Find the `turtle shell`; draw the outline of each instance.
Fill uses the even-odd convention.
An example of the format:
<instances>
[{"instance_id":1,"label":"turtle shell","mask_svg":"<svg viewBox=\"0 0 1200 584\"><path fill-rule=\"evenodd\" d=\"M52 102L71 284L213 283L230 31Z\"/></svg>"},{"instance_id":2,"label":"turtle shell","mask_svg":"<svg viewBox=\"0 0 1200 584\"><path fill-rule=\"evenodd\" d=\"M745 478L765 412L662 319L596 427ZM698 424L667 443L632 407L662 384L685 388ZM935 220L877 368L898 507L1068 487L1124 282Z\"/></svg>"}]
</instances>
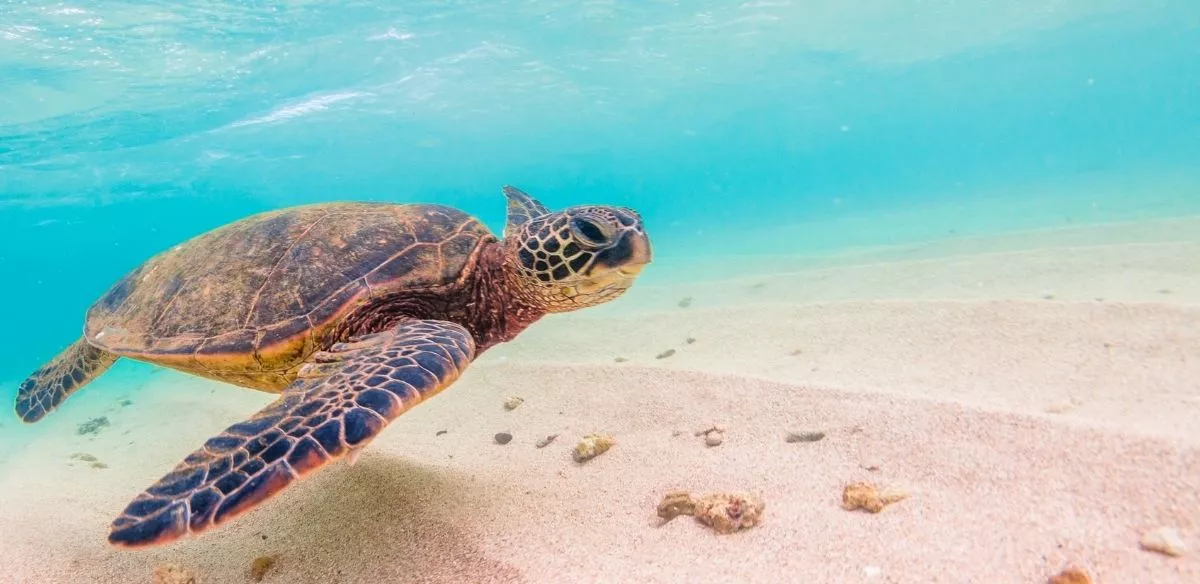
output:
<instances>
[{"instance_id":1,"label":"turtle shell","mask_svg":"<svg viewBox=\"0 0 1200 584\"><path fill-rule=\"evenodd\" d=\"M300 206L251 216L198 236L153 257L120 280L89 309L85 327L87 341L110 352L257 389L276 391L290 383L303 360L320 346L324 334L357 307L380 294L408 290L437 291L460 281L478 245L494 237L480 221L458 210L440 205L403 205L376 203L330 203Z\"/></svg>"}]
</instances>

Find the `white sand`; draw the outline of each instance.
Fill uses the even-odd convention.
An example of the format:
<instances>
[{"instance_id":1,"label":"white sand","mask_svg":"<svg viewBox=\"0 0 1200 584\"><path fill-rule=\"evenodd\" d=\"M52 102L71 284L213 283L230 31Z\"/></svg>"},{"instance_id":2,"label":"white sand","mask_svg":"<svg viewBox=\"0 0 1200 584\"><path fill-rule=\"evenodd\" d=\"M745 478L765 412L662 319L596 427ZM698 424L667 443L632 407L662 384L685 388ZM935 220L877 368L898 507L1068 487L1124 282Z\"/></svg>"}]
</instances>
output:
<instances>
[{"instance_id":1,"label":"white sand","mask_svg":"<svg viewBox=\"0 0 1200 584\"><path fill-rule=\"evenodd\" d=\"M774 258L772 264L737 258L655 264L660 273L611 306L543 321L512 343L486 354L455 387L398 420L352 465L334 464L233 523L163 548L130 552L107 547L106 526L127 501L213 433L264 405L271 397L164 372L137 390L127 385L145 369L121 367L33 429L5 422L6 458L0 460L0 582L149 582L153 565L172 560L198 572L206 583L244 582L256 555L281 554L266 582L1040 582L1069 563L1085 566L1106 583L1200 583L1200 220L1184 220L957 241L955 246L905 246L820 258ZM762 526L721 537L686 516L659 527L654 508L663 493L675 489L760 491L767 505ZM908 488L913 496L875 515L840 509L841 486L857 479ZM1191 551L1180 559L1139 550L1140 533L1162 525L1178 528ZM570 447L591 430L614 434L618 446L584 466L571 461ZM723 445L710 449L689 432L715 422L730 427ZM92 438L76 435L75 424L104 413L113 424ZM785 443L787 430L826 430L820 443ZM69 458L87 451L109 466L102 470ZM524 396L525 404L510 413L500 406L506 395ZM668 277L699 273L703 282L668 284ZM562 435L543 450L533 444L548 432ZM491 440L501 430L516 437L503 447Z\"/></svg>"}]
</instances>

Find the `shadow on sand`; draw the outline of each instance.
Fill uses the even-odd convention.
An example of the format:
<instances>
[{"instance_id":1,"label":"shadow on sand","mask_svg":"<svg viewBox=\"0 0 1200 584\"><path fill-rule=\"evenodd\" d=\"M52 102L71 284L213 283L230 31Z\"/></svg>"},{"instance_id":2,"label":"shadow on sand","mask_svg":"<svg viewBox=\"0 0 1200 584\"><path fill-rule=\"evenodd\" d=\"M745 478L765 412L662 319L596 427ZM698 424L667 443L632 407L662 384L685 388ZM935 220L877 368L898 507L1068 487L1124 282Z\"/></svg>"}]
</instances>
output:
<instances>
[{"instance_id":1,"label":"shadow on sand","mask_svg":"<svg viewBox=\"0 0 1200 584\"><path fill-rule=\"evenodd\" d=\"M489 582L519 582L519 573L509 565L488 557L476 545L472 525L481 500L496 497L486 484L450 470L424 466L389 455L367 451L353 467L341 462L310 476L248 514L211 531L143 555L139 563L147 576L156 564L169 560L196 571L205 582L247 582L250 563L258 556L278 554L277 562L265 581L342 583L373 582L478 582L485 573Z\"/></svg>"}]
</instances>

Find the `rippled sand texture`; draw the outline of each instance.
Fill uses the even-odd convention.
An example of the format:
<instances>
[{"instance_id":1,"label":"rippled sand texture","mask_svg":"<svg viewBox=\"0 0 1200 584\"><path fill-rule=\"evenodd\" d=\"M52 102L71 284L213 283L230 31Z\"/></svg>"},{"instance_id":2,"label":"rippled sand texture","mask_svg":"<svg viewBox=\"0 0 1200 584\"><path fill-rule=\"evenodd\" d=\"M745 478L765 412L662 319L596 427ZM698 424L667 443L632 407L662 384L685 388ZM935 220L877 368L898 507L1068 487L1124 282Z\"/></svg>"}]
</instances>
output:
<instances>
[{"instance_id":1,"label":"rippled sand texture","mask_svg":"<svg viewBox=\"0 0 1200 584\"><path fill-rule=\"evenodd\" d=\"M132 552L109 549L104 539L108 523L128 500L213 433L269 402L269 397L164 371L142 379L143 367L116 370L33 430L7 420L0 431L13 448L0 464L1 580L15 582L149 582L152 567L168 560L196 571L205 583L244 582L255 556L280 554L266 582L1041 582L1071 563L1085 567L1103 582L1199 582L1200 574L1200 220L1176 220L883 249L819 258L713 258L687 264L661 259L648 281L615 305L543 321L516 341L487 354L450 390L398 420L351 466L336 463L224 528L163 548ZM720 537L686 516L660 526L654 508L666 491L756 490L767 503L761 526ZM841 509L842 486L859 479L904 488L912 495L875 515ZM1138 548L1143 531L1174 526L1191 550L1182 558L1170 558ZM617 446L584 465L572 461L571 446L590 431L613 434ZM692 431L717 423L727 426L723 444L709 448ZM102 414L112 423L93 436L77 435L76 425ZM788 431L825 431L822 441L788 443ZM106 469L70 457L75 453L92 454ZM526 400L511 412L502 403L513 394ZM543 449L534 444L552 432L560 438ZM515 437L503 447L492 439L500 431Z\"/></svg>"}]
</instances>

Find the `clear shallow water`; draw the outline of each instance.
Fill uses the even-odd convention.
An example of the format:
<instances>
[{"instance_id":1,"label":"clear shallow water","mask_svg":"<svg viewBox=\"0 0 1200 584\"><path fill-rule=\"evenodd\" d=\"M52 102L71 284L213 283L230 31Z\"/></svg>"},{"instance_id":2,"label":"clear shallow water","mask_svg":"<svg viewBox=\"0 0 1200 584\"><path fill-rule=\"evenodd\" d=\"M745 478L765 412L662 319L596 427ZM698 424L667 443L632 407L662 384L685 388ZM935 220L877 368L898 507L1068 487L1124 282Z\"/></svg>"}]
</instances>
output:
<instances>
[{"instance_id":1,"label":"clear shallow water","mask_svg":"<svg viewBox=\"0 0 1200 584\"><path fill-rule=\"evenodd\" d=\"M166 246L254 211L333 198L441 202L461 206L500 230L503 214L500 184L518 184L554 207L593 200L635 206L646 216L661 261L713 253L792 253L1002 230L1193 213L1200 208L1194 165L1200 157L1200 4L1186 0L1085 0L986 2L879 1L877 2L410 2L392 5L363 2L8 3L0 7L0 268L8 329L0 371L10 401L14 384L77 335L84 309L127 270Z\"/></svg>"}]
</instances>

